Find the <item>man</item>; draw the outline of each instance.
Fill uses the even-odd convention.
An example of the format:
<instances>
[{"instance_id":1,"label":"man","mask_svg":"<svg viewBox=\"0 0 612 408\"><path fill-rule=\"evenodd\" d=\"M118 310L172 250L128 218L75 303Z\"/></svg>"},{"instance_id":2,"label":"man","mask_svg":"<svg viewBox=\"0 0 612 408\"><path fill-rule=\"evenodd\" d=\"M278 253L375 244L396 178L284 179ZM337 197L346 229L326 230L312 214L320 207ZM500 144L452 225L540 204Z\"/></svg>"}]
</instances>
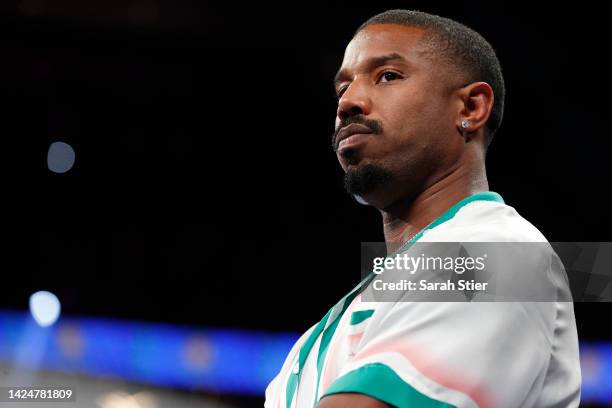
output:
<instances>
[{"instance_id":1,"label":"man","mask_svg":"<svg viewBox=\"0 0 612 408\"><path fill-rule=\"evenodd\" d=\"M345 174L345 188L361 202L376 207L382 214L384 236L390 254L416 242L547 242L543 235L495 193L489 191L485 168L485 153L503 117L504 83L499 63L491 46L478 33L452 20L415 11L392 10L373 17L360 27L347 47L335 84L339 100L332 144ZM366 279L305 333L290 352L279 374L266 389L266 407L482 407L578 407L580 392L580 374L576 328L572 303L561 301L568 298L567 283L550 283L559 301L541 302L362 302L362 292L370 282Z\"/></svg>"}]
</instances>

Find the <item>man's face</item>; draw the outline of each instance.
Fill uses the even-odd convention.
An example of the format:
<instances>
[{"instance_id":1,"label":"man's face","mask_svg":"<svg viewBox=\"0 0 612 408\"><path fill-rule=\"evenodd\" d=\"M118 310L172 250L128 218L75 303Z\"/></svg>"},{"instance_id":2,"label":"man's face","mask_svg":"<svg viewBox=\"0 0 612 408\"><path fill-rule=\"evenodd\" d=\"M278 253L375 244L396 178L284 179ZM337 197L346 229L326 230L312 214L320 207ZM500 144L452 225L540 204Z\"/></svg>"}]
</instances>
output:
<instances>
[{"instance_id":1,"label":"man's face","mask_svg":"<svg viewBox=\"0 0 612 408\"><path fill-rule=\"evenodd\" d=\"M345 182L350 193L357 194L375 207L384 208L407 196L413 196L435 181L456 162L464 141L455 126L461 100L456 92L461 82L458 74L452 74L450 70L421 39L425 33L423 29L387 24L370 25L358 33L347 46L342 65L334 82L339 99L334 133L332 143L340 163L346 173Z\"/></svg>"}]
</instances>

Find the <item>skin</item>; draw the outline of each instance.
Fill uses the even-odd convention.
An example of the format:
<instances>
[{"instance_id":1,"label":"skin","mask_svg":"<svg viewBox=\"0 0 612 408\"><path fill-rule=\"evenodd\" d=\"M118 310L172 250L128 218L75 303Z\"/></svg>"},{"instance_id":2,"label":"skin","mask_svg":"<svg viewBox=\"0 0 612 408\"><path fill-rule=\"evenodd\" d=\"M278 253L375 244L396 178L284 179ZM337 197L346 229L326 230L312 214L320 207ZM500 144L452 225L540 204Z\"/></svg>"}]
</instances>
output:
<instances>
[{"instance_id":1,"label":"skin","mask_svg":"<svg viewBox=\"0 0 612 408\"><path fill-rule=\"evenodd\" d=\"M462 71L449 61L444 60L423 40L425 31L419 28L390 24L369 25L357 34L348 45L335 85L339 96L336 124L337 131L344 121L361 115L367 119L378 121L382 125L383 133L370 135L356 147L348 158L341 149L337 151L337 157L344 171L353 171L368 164L380 166L395 176L389 183L361 197L381 212L387 249L392 252L457 202L475 193L489 190L485 168L486 138L485 125L493 106L493 90L486 82L470 82ZM346 393L330 395L319 402L318 408L359 407L387 407L383 402L361 394ZM381 56L395 56L381 65L371 63ZM469 120L470 125L466 130L461 127L462 120Z\"/></svg>"}]
</instances>

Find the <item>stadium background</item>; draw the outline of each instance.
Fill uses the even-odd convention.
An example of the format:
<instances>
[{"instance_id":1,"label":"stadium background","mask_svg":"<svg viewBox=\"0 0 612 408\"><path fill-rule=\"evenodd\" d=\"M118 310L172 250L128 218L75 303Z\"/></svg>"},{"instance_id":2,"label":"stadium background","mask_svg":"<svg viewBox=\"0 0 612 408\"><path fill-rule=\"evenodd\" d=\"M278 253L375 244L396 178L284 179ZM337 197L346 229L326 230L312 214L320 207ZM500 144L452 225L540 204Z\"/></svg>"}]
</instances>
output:
<instances>
[{"instance_id":1,"label":"stadium background","mask_svg":"<svg viewBox=\"0 0 612 408\"><path fill-rule=\"evenodd\" d=\"M0 24L2 123L5 216L2 296L0 300L0 385L69 384L76 387L79 401L101 407L261 406L264 388L294 340L359 280L359 242L383 240L378 212L354 203L341 188L341 171L329 145L336 105L331 81L354 29L369 16L388 8L412 8L448 16L477 29L494 45L504 70L507 92L504 123L489 151L488 170L491 187L553 241L609 241L609 209L605 198L610 150L607 109L606 21L603 12L586 4L534 8L533 4L394 2L316 7L307 3L278 6L155 0L25 0L2 2ZM612 405L612 331L602 318L612 311L608 303L575 304L582 350L584 407ZM61 302L61 316L52 326L39 327L30 313L30 296L39 290L51 291Z\"/></svg>"}]
</instances>

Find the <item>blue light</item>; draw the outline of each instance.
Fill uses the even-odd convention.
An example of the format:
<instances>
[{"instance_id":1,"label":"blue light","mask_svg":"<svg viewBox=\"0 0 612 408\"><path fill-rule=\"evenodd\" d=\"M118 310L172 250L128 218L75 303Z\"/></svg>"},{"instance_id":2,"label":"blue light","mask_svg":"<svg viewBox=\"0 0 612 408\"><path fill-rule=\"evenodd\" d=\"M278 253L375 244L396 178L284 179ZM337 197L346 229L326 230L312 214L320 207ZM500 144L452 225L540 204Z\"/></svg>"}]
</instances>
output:
<instances>
[{"instance_id":1,"label":"blue light","mask_svg":"<svg viewBox=\"0 0 612 408\"><path fill-rule=\"evenodd\" d=\"M582 392L581 403L589 403L612 404L612 343L608 342L592 342L588 343L582 342L580 346L580 351L582 378Z\"/></svg>"},{"instance_id":2,"label":"blue light","mask_svg":"<svg viewBox=\"0 0 612 408\"><path fill-rule=\"evenodd\" d=\"M279 371L286 355L299 336L292 333L277 334L236 330L206 329L168 325L89 318L63 318L54 326L44 329L34 326L33 332L31 318L26 314L0 311L0 360L7 363L88 375L119 378L129 381L140 382L183 389L242 394L261 395L269 382ZM29 354L24 348L40 348L44 351L36 363L17 362L16 354ZM28 340L24 337L36 337L37 341Z\"/></svg>"},{"instance_id":3,"label":"blue light","mask_svg":"<svg viewBox=\"0 0 612 408\"><path fill-rule=\"evenodd\" d=\"M109 377L173 388L233 394L263 395L266 386L278 372L287 354L299 336L294 333L271 333L223 329L210 329L94 318L72 318L64 317L51 327L44 328L37 325L28 313L0 312L0 361L15 365L102 377ZM612 404L612 342L582 342L580 351L583 381L582 386L582 403Z\"/></svg>"}]
</instances>

